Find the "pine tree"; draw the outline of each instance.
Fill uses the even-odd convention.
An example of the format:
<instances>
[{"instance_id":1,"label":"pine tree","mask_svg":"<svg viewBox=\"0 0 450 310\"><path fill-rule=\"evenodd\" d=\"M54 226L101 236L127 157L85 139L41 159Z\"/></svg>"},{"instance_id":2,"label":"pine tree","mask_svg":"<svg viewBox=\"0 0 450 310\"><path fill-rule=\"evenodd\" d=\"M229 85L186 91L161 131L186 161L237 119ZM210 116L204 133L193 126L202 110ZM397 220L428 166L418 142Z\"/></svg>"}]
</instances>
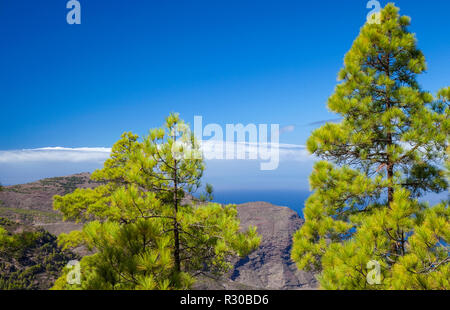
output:
<instances>
[{"instance_id":1,"label":"pine tree","mask_svg":"<svg viewBox=\"0 0 450 310\"><path fill-rule=\"evenodd\" d=\"M212 198L212 186L206 185L206 197L201 201L190 195L201 187L200 181L205 167L201 157L199 146L189 129L177 114L171 114L162 128L151 130L149 135L140 142L138 136L131 133L125 133L112 149L111 157L104 163L104 168L93 173L92 179L104 184L94 189L80 189L63 197L54 196L54 208L63 212L65 219L87 222L82 231L75 231L70 234L60 236L60 242L68 248L83 244L96 252L81 261L81 285L69 285L66 280L69 270L55 283L55 289L70 288L95 289L183 289L192 286L195 275L205 272L220 274L231 268L229 257L234 255L245 256L258 247L260 240L255 227L249 227L247 231L240 233L236 207L232 205L224 206L213 203L206 203L207 198Z\"/></svg>"},{"instance_id":2,"label":"pine tree","mask_svg":"<svg viewBox=\"0 0 450 310\"><path fill-rule=\"evenodd\" d=\"M415 35L406 30L410 23L409 17L399 15L399 9L389 3L381 12L380 23L366 23L344 59L344 67L337 76L340 81L328 102L328 108L344 118L340 124L327 124L313 132L307 143L308 151L325 160L317 162L310 177L310 185L313 192L306 202L304 211L305 223L294 236L294 243L291 255L298 268L317 271L321 287L327 289L449 289L450 270L448 258L450 235L448 200L431 208L427 203L419 203L418 198L429 192L439 193L447 189L447 181L443 167L448 158L449 110L448 104L449 88L442 89L436 98L419 87L417 76L426 70L425 57L417 47Z\"/></svg>"}]
</instances>

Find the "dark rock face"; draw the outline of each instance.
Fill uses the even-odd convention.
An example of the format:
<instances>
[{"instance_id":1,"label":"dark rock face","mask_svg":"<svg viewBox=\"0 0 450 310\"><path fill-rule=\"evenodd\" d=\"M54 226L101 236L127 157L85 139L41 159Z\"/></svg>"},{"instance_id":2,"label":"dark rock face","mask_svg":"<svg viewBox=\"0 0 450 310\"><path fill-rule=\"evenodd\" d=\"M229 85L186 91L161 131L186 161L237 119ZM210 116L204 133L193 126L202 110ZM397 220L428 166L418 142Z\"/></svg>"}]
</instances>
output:
<instances>
[{"instance_id":1,"label":"dark rock face","mask_svg":"<svg viewBox=\"0 0 450 310\"><path fill-rule=\"evenodd\" d=\"M303 220L292 210L286 207L281 207L263 202L255 202L238 205L238 212L243 228L253 225L258 227L258 233L262 235L261 247L246 258L237 261L230 277L233 281L244 284L266 289L312 289L317 287L317 281L312 273L297 270L295 264L290 258L290 252L292 244L292 235L303 225Z\"/></svg>"},{"instance_id":2,"label":"dark rock face","mask_svg":"<svg viewBox=\"0 0 450 310\"><path fill-rule=\"evenodd\" d=\"M243 230L250 225L257 226L258 233L262 236L261 245L257 250L245 258L232 261L234 267L231 272L220 279L216 279L204 276L197 280L194 289L201 290L215 290L219 289L232 290L263 290L267 289L284 290L317 289L318 283L313 273L306 272L297 270L295 264L290 258L293 234L301 227L303 221L296 212L286 207L277 206L264 202L252 202L236 206Z\"/></svg>"}]
</instances>

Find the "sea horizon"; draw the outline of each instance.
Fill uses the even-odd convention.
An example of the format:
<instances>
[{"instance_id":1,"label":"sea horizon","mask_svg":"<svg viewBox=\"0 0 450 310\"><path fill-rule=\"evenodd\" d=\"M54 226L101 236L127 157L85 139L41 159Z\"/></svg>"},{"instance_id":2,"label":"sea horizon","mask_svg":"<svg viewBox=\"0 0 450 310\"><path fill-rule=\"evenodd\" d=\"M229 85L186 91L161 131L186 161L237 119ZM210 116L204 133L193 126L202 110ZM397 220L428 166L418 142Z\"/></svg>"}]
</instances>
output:
<instances>
[{"instance_id":1,"label":"sea horizon","mask_svg":"<svg viewBox=\"0 0 450 310\"><path fill-rule=\"evenodd\" d=\"M303 211L304 203L311 193L311 192L303 190L276 190L278 189L271 190L265 189L263 190L222 190L214 192L214 202L225 204L239 204L253 202L267 202L279 206L287 207L296 212L299 216L303 218Z\"/></svg>"}]
</instances>

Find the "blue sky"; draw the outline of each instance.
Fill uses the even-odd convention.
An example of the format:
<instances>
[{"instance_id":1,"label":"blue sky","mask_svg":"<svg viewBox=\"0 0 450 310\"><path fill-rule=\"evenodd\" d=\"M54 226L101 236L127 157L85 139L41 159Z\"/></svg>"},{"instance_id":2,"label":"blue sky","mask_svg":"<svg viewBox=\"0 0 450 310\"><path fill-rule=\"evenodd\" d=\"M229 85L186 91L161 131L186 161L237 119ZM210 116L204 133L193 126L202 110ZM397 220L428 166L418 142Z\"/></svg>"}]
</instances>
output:
<instances>
[{"instance_id":1,"label":"blue sky","mask_svg":"<svg viewBox=\"0 0 450 310\"><path fill-rule=\"evenodd\" d=\"M202 115L204 123L257 123L277 123L295 129L282 134L280 143L303 145L314 126L307 125L317 121L336 118L326 110L326 101L336 85L336 74L342 65L343 59L364 22L369 11L364 0L329 1L271 0L199 0L129 1L81 0L82 25L67 25L66 20L66 0L19 1L0 0L0 132L0 150L4 151L50 147L110 147L125 130L144 135L149 129L161 125L168 112L175 111L192 124L194 115ZM441 87L449 84L450 68L450 48L448 16L450 2L442 0L426 1L400 0L395 2L401 9L401 13L412 17L411 31L415 32L428 61L428 72L419 79L423 88L434 92ZM219 189L248 188L307 188L307 179L312 161L285 161L277 171L263 173L252 163L211 163L208 177ZM0 182L5 184L18 183L43 177L92 170L100 165L98 160L93 162L0 162ZM389 1L379 1L383 7Z\"/></svg>"}]
</instances>

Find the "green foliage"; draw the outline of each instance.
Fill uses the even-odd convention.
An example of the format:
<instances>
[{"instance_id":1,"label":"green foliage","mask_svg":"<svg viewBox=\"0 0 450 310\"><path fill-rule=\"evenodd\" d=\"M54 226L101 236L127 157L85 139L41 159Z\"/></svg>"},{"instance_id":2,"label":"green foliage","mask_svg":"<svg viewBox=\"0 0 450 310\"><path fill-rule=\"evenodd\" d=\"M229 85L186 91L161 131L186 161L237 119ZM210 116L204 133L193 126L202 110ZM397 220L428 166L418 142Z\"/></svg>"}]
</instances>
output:
<instances>
[{"instance_id":1,"label":"green foliage","mask_svg":"<svg viewBox=\"0 0 450 310\"><path fill-rule=\"evenodd\" d=\"M8 218L0 217L0 227L8 227L15 226L16 224L16 223L9 219Z\"/></svg>"},{"instance_id":2,"label":"green foliage","mask_svg":"<svg viewBox=\"0 0 450 310\"><path fill-rule=\"evenodd\" d=\"M72 194L54 197L54 207L63 213L65 219L87 222L82 230L59 236L59 242L66 247L74 247L82 244L95 251L94 255L84 257L81 262L81 285L68 285L65 278L69 270L55 283L54 289L182 289L191 287L195 276L203 272L222 273L230 268L229 257L236 255L245 256L258 247L261 240L253 226L245 232L240 232L236 207L203 202L212 198L212 187L207 185L205 199L199 203L189 195L199 189L205 165L199 155L199 147L189 130L177 114L171 114L162 128L151 130L148 136L139 141L139 137L131 133L124 133L119 141L113 146L111 156L104 164L104 168L93 173L92 179L103 184L95 189L77 189Z\"/></svg>"},{"instance_id":3,"label":"green foliage","mask_svg":"<svg viewBox=\"0 0 450 310\"><path fill-rule=\"evenodd\" d=\"M16 218L19 222L24 223L31 223L39 221L45 223L52 223L61 220L61 215L55 212L49 211L38 210L30 209L25 209L10 207L5 207L0 204L0 216L10 218Z\"/></svg>"},{"instance_id":4,"label":"green foliage","mask_svg":"<svg viewBox=\"0 0 450 310\"><path fill-rule=\"evenodd\" d=\"M213 190L213 186L210 184L206 184L205 188L205 192L204 193L200 195L200 201L204 202L208 201L212 201L214 199Z\"/></svg>"},{"instance_id":5,"label":"green foliage","mask_svg":"<svg viewBox=\"0 0 450 310\"><path fill-rule=\"evenodd\" d=\"M64 191L64 195L72 192L78 187L76 186L84 183L84 179L82 177L76 176L72 176L70 177L59 177L49 178L42 180L39 181L42 185L47 186L61 187Z\"/></svg>"},{"instance_id":6,"label":"green foliage","mask_svg":"<svg viewBox=\"0 0 450 310\"><path fill-rule=\"evenodd\" d=\"M344 67L338 74L340 82L328 102L328 108L342 116L343 120L340 124L327 124L313 132L306 144L310 152L327 161L317 162L310 177L310 183L313 193L306 202L304 211L305 223L294 236L294 243L291 255L299 269L318 270L321 287L327 289L449 289L449 266L448 247L450 234L448 201L433 207L418 202L417 198L429 192L441 192L447 190L449 165L448 159L449 109L450 87L442 89L434 99L431 94L420 89L415 77L426 69L425 58L421 51L417 49L415 36L406 29L411 19L399 15L398 10L393 4L389 4L381 11L381 23L364 24L350 51L345 55ZM368 283L367 278L371 269L366 265L371 261L377 261L380 266L381 283L374 285ZM447 164L447 173L442 169Z\"/></svg>"},{"instance_id":7,"label":"green foliage","mask_svg":"<svg viewBox=\"0 0 450 310\"><path fill-rule=\"evenodd\" d=\"M4 218L0 218L0 290L21 289L48 289L55 278L61 274L62 270L69 260L75 258L74 254L66 251L61 251L56 242L56 237L43 230L33 231L24 231L20 233L12 233L7 230L16 228L18 224Z\"/></svg>"}]
</instances>

